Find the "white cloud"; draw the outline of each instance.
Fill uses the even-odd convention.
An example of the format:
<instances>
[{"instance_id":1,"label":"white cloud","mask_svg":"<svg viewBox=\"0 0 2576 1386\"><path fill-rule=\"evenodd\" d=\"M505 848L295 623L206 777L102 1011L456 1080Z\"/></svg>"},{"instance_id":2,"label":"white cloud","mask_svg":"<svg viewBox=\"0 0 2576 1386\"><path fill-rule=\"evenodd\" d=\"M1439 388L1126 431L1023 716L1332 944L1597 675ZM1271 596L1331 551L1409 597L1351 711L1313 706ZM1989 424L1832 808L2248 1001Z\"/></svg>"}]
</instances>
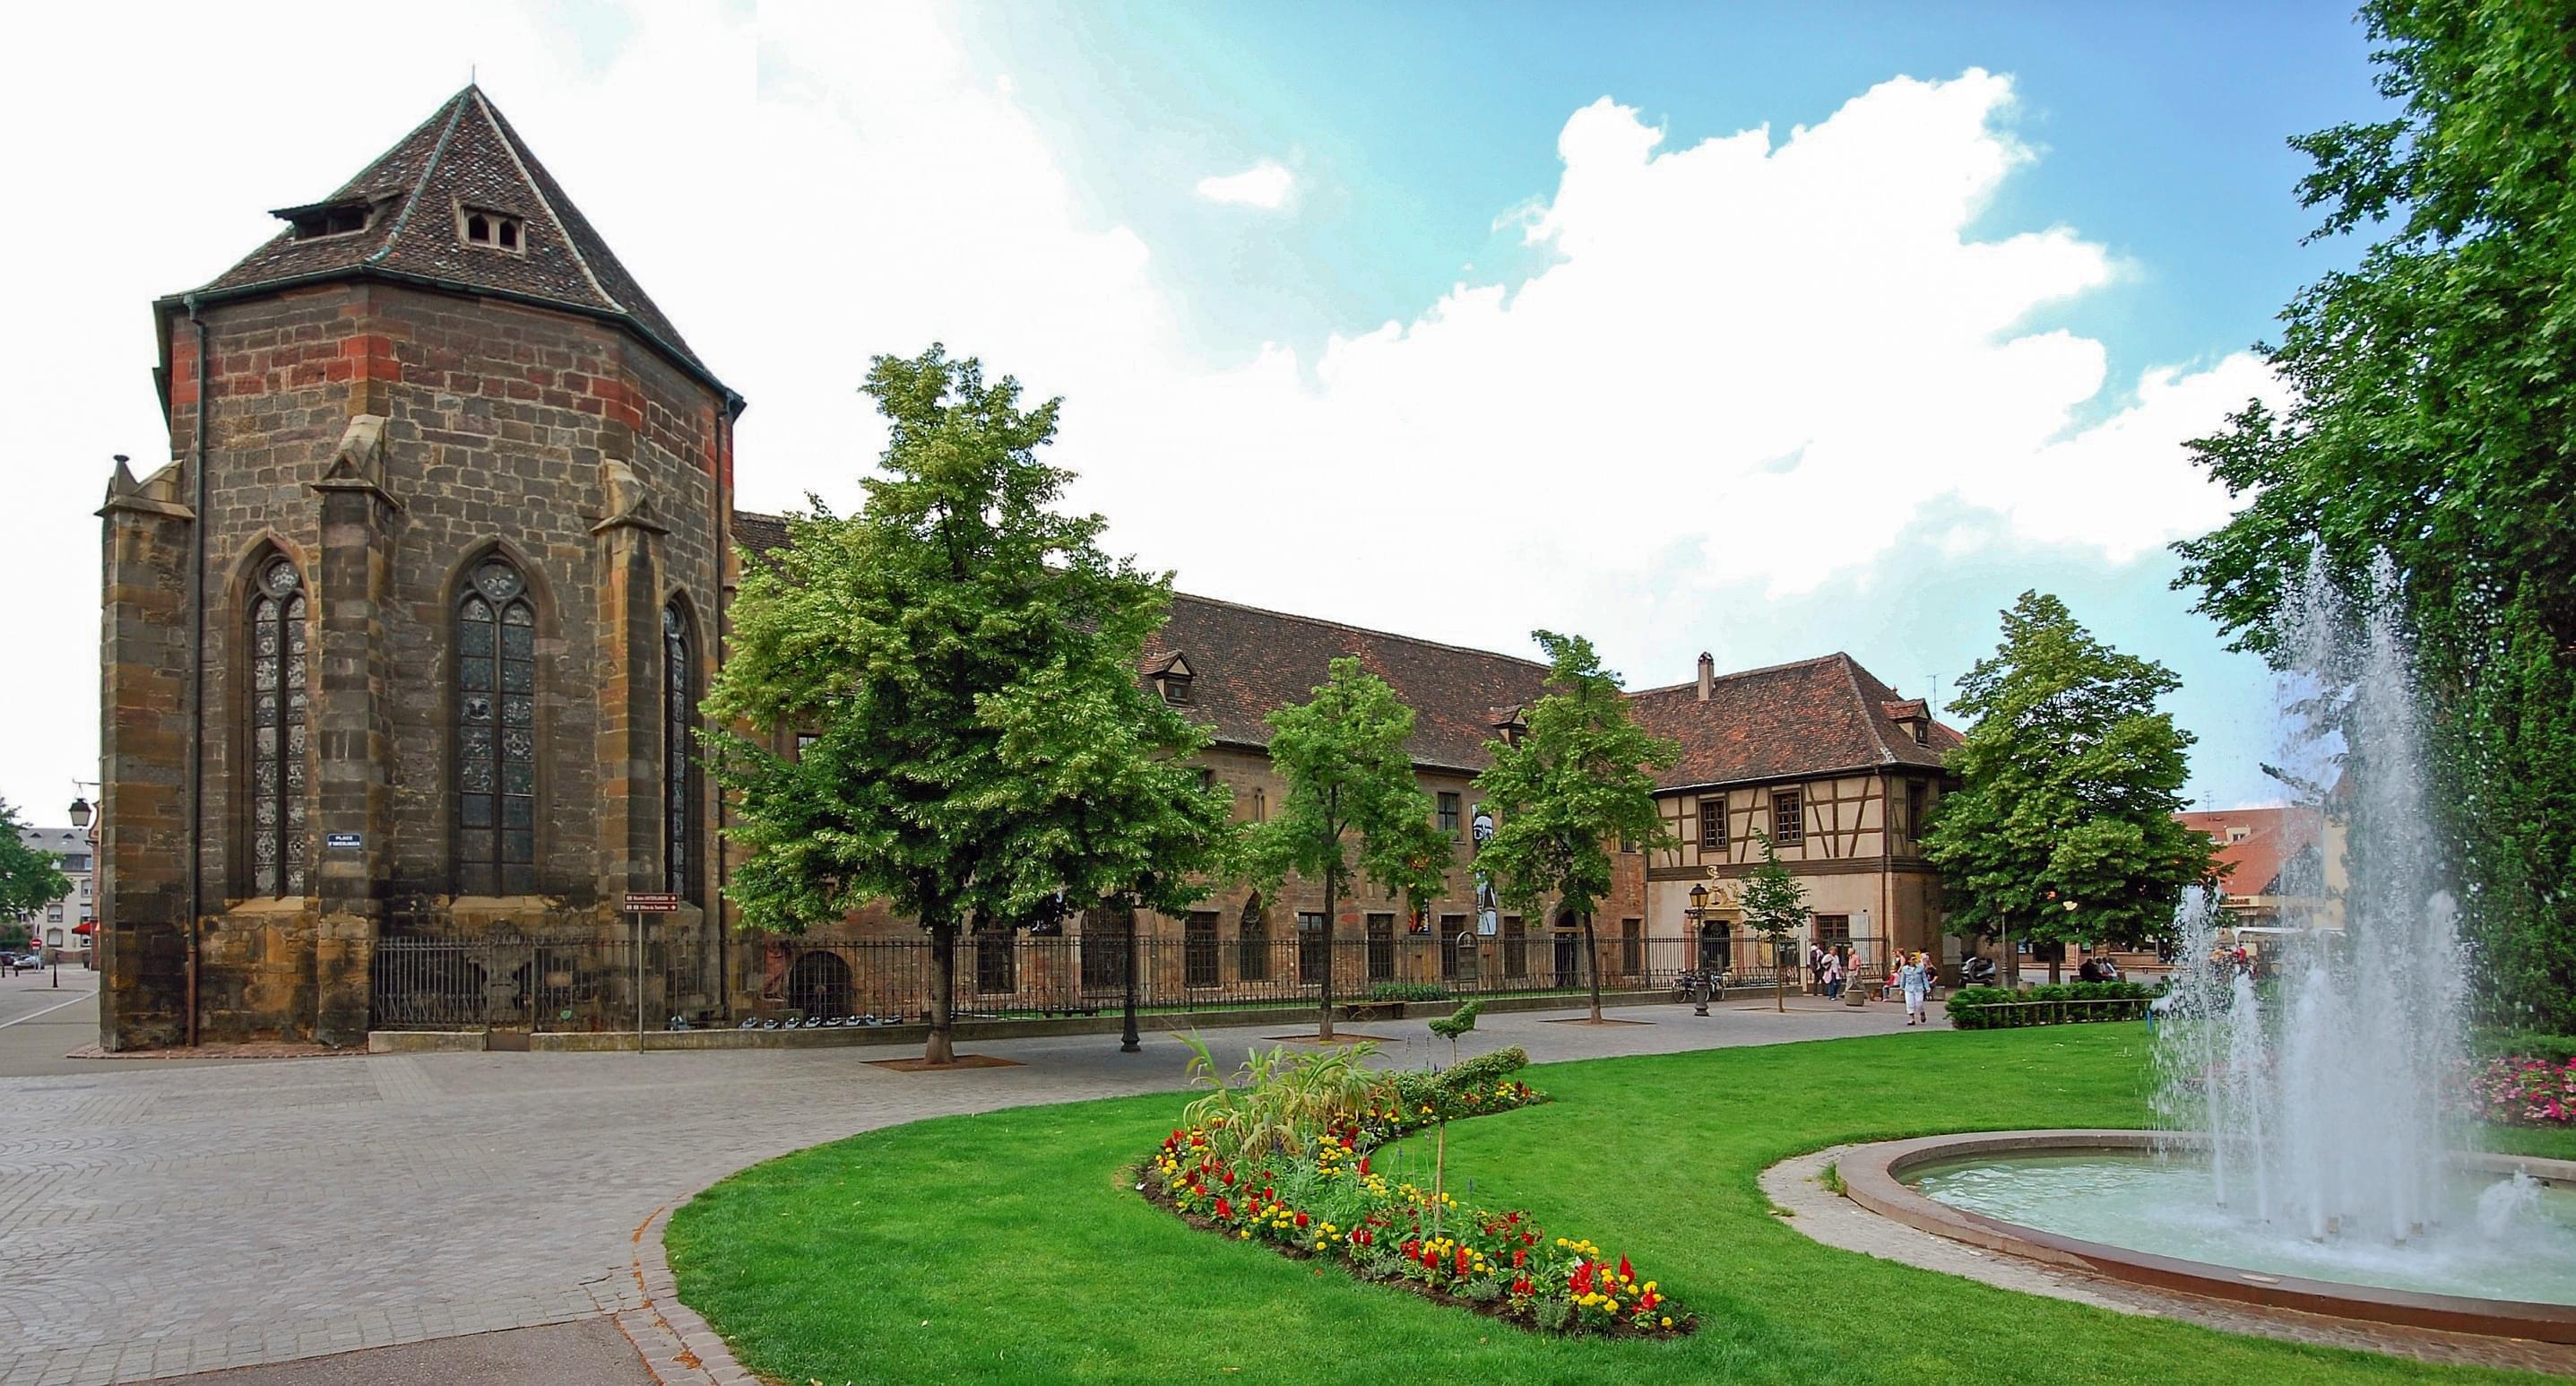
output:
<instances>
[{"instance_id":1,"label":"white cloud","mask_svg":"<svg viewBox=\"0 0 2576 1386\"><path fill-rule=\"evenodd\" d=\"M1098 220L1030 106L975 59L944 6L798 4L699 10L640 4L586 45L497 2L427 32L366 8L280 17L255 40L178 6L160 43L133 50L104 6L43 9L25 51L120 53L119 99L99 102L80 64L34 65L0 92L0 118L53 135L29 144L23 181L68 205L150 208L151 215L84 219L78 236L26 218L0 227L0 251L50 270L25 282L19 317L49 331L0 335L0 373L47 406L0 411L0 446L31 465L0 519L0 550L63 597L20 604L21 649L59 652L58 675L0 685L0 714L35 733L0 746L0 794L49 806L93 760L95 509L109 452L162 453L144 303L209 278L269 234L263 210L320 196L429 111L479 62L486 87L712 366L754 402L740 433L739 489L746 508L791 505L810 489L847 504L884 434L855 387L869 355L947 342L1068 401L1058 460L1082 472L1076 499L1113 517L1112 542L1179 571L1185 588L1513 650L1535 624L1585 629L1641 680L1680 679L1700 647L1763 657L1845 644L1835 630L1771 631L1765 601L1897 569L1899 535L1933 508L1952 556L2046 542L2125 556L2205 526L2225 505L2176 448L2271 381L2245 356L2111 382L2100 343L2026 324L2114 277L2105 249L2067 227L1981 240L1970 228L2001 182L2033 156L1999 128L2011 83L1977 70L1948 81L1890 80L1783 138L1761 128L1668 149L1668 135L1608 98L1569 114L1557 187L1502 215L1545 255L1545 268L1516 285L1463 282L1407 318L1218 366L1184 332L1138 234ZM193 148L195 69L227 72L228 122L313 138ZM331 93L331 121L312 126L312 77L355 50L374 55L364 91ZM1294 176L1272 163L1205 183L1266 207L1294 196Z\"/></svg>"},{"instance_id":2,"label":"white cloud","mask_svg":"<svg viewBox=\"0 0 2576 1386\"><path fill-rule=\"evenodd\" d=\"M1286 205L1296 188L1295 174L1274 160L1265 159L1238 173L1203 178L1196 185L1197 195L1215 202L1274 210Z\"/></svg>"}]
</instances>

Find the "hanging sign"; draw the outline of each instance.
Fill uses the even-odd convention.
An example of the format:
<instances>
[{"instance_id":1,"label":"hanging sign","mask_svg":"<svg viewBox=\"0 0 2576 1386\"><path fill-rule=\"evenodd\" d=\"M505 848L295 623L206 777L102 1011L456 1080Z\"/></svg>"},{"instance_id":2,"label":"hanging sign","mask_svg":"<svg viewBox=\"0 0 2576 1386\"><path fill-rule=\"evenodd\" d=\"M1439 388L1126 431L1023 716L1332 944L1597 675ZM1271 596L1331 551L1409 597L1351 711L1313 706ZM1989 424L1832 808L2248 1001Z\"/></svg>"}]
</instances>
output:
<instances>
[{"instance_id":1,"label":"hanging sign","mask_svg":"<svg viewBox=\"0 0 2576 1386\"><path fill-rule=\"evenodd\" d=\"M356 850L362 846L362 835L354 832L332 832L325 835L325 845L328 850Z\"/></svg>"}]
</instances>

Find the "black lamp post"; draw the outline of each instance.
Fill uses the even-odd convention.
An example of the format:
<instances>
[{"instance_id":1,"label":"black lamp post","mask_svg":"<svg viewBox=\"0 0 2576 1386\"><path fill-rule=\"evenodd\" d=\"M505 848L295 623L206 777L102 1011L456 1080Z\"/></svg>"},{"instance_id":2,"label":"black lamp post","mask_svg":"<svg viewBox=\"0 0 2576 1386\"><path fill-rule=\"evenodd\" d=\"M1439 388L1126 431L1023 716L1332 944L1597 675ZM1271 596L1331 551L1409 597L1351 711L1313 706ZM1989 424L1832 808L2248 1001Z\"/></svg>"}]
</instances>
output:
<instances>
[{"instance_id":1,"label":"black lamp post","mask_svg":"<svg viewBox=\"0 0 2576 1386\"><path fill-rule=\"evenodd\" d=\"M1700 934L1706 913L1707 888L1703 884L1695 883L1688 893L1690 903L1684 912L1692 925L1693 946L1699 953L1694 971L1698 978L1694 996L1695 1004L1694 1015L1700 1017L1708 1016L1709 992L1705 953Z\"/></svg>"},{"instance_id":2,"label":"black lamp post","mask_svg":"<svg viewBox=\"0 0 2576 1386\"><path fill-rule=\"evenodd\" d=\"M1124 909L1123 1026L1121 1052L1139 1053L1141 1049L1137 1023L1137 940L1134 908Z\"/></svg>"}]
</instances>

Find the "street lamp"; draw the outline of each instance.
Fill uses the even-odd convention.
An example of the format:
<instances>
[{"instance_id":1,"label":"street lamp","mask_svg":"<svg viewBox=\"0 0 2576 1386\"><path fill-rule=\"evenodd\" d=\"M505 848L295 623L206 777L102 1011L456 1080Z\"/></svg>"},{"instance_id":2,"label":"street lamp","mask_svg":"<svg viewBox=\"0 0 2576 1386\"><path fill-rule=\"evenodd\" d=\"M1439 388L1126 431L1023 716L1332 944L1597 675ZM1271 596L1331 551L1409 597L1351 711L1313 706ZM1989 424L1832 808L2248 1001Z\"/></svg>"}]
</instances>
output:
<instances>
[{"instance_id":1,"label":"street lamp","mask_svg":"<svg viewBox=\"0 0 2576 1386\"><path fill-rule=\"evenodd\" d=\"M68 811L71 824L75 829L86 829L92 820L93 808L84 797L76 796Z\"/></svg>"},{"instance_id":2,"label":"street lamp","mask_svg":"<svg viewBox=\"0 0 2576 1386\"><path fill-rule=\"evenodd\" d=\"M1699 950L1701 922L1707 913L1706 904L1708 892L1703 884L1695 883L1688 893L1689 904L1685 911L1686 918L1691 922L1694 948ZM1709 987L1706 965L1707 960L1703 948L1698 958L1696 971L1698 983L1695 989L1695 1016L1704 1017L1708 1015Z\"/></svg>"}]
</instances>

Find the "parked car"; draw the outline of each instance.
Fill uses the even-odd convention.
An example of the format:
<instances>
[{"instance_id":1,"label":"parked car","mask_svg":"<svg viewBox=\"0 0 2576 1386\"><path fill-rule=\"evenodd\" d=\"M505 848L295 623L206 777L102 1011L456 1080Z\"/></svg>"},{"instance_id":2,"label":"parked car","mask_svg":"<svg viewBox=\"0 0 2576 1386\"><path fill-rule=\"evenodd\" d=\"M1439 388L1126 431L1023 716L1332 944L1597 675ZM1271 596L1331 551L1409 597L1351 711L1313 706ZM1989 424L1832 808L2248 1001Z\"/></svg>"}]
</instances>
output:
<instances>
[{"instance_id":1,"label":"parked car","mask_svg":"<svg viewBox=\"0 0 2576 1386\"><path fill-rule=\"evenodd\" d=\"M13 973L41 970L42 964L40 955L34 952L0 954L0 966Z\"/></svg>"}]
</instances>

